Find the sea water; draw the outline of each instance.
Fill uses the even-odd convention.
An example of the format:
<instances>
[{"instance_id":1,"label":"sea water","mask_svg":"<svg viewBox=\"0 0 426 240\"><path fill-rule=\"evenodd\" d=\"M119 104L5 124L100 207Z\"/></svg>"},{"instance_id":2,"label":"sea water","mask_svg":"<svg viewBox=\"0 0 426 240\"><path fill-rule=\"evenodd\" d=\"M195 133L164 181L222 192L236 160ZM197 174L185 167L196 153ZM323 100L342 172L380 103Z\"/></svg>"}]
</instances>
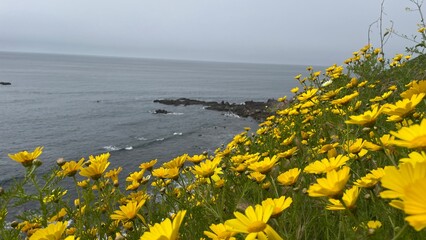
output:
<instances>
[{"instance_id":1,"label":"sea water","mask_svg":"<svg viewBox=\"0 0 426 240\"><path fill-rule=\"evenodd\" d=\"M43 153L40 158L43 163L39 173L47 172L55 163L56 159L75 160L110 151L111 169L118 166L123 166L123 174L137 170L140 163L154 159L164 162L182 154L199 154L205 151L211 153L217 148L230 141L235 134L242 132L244 127L256 128L258 123L249 118L243 118L230 114L206 110L201 106L168 106L152 102L157 99L186 97L193 99L211 101L227 101L233 103L241 103L249 100L262 101L287 95L292 96L289 90L297 84L293 76L305 72L305 66L191 61L106 57L0 52L0 81L12 82L12 86L0 86L0 183L4 184L24 174L24 167L8 158L8 153L15 153L24 150L33 151L36 146L44 146ZM157 109L165 109L170 114L152 114Z\"/></svg>"}]
</instances>

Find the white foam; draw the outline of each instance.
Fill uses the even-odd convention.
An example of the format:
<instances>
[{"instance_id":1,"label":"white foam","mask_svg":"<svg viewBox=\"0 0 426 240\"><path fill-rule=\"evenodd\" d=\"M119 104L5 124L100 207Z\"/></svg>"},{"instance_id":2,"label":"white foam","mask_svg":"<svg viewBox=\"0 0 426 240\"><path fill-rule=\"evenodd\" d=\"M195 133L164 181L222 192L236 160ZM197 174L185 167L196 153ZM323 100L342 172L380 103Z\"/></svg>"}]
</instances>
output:
<instances>
[{"instance_id":1,"label":"white foam","mask_svg":"<svg viewBox=\"0 0 426 240\"><path fill-rule=\"evenodd\" d=\"M238 114L230 113L225 113L224 116L238 118L240 118L240 116L236 115Z\"/></svg>"},{"instance_id":2,"label":"white foam","mask_svg":"<svg viewBox=\"0 0 426 240\"><path fill-rule=\"evenodd\" d=\"M184 133L181 132L174 132L173 135L175 136L178 135L180 136Z\"/></svg>"},{"instance_id":3,"label":"white foam","mask_svg":"<svg viewBox=\"0 0 426 240\"><path fill-rule=\"evenodd\" d=\"M131 146L127 146L126 145L125 150L133 150L133 147Z\"/></svg>"},{"instance_id":4,"label":"white foam","mask_svg":"<svg viewBox=\"0 0 426 240\"><path fill-rule=\"evenodd\" d=\"M166 138L159 138L157 139L155 140L157 141L162 141Z\"/></svg>"},{"instance_id":5,"label":"white foam","mask_svg":"<svg viewBox=\"0 0 426 240\"><path fill-rule=\"evenodd\" d=\"M120 148L112 145L108 145L110 146L104 146L103 148L108 151L116 151L120 150Z\"/></svg>"},{"instance_id":6,"label":"white foam","mask_svg":"<svg viewBox=\"0 0 426 240\"><path fill-rule=\"evenodd\" d=\"M143 137L137 137L136 139L140 141L144 141L149 140L147 138Z\"/></svg>"}]
</instances>

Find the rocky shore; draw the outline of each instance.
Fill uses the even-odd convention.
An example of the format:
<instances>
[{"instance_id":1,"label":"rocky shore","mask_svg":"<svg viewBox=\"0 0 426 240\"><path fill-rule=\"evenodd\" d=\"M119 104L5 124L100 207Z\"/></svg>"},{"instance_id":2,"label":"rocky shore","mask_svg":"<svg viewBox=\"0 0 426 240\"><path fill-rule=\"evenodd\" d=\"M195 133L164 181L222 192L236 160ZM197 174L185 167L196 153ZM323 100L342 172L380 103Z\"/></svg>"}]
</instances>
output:
<instances>
[{"instance_id":1,"label":"rocky shore","mask_svg":"<svg viewBox=\"0 0 426 240\"><path fill-rule=\"evenodd\" d=\"M278 104L277 100L271 99L265 102L245 101L244 103L240 104L226 102L204 101L185 98L179 98L177 99L170 99L154 100L155 103L177 106L181 105L185 106L192 105L200 105L206 107L206 109L211 110L226 112L230 112L237 115L241 117L251 117L257 121L260 122L264 121L267 117L273 113L273 110Z\"/></svg>"}]
</instances>

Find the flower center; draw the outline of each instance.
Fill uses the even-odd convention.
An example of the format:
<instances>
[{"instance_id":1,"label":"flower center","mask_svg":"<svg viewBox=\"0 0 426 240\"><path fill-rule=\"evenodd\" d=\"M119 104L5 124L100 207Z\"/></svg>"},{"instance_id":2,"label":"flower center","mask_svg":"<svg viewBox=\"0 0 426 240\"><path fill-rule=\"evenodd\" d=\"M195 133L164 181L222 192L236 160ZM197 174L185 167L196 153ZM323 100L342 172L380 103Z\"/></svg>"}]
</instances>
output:
<instances>
[{"instance_id":1,"label":"flower center","mask_svg":"<svg viewBox=\"0 0 426 240\"><path fill-rule=\"evenodd\" d=\"M256 221L254 222L253 222L249 225L247 229L249 233L254 232L260 232L264 230L266 228L267 224L261 221Z\"/></svg>"}]
</instances>

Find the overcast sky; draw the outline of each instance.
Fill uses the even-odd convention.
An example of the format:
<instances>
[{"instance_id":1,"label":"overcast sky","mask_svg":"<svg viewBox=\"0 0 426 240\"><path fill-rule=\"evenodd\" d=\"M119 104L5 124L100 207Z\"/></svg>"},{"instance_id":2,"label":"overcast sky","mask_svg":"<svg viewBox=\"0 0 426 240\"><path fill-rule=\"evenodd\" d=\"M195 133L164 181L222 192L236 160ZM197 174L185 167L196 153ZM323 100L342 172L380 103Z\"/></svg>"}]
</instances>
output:
<instances>
[{"instance_id":1,"label":"overcast sky","mask_svg":"<svg viewBox=\"0 0 426 240\"><path fill-rule=\"evenodd\" d=\"M29 0L0 0L0 51L41 52L161 58L278 63L313 65L340 64L354 52L366 44L369 25L379 17L381 0L198 0ZM386 0L385 5L384 27L391 27L390 19L397 31L409 35L415 34L419 20L418 13L405 11L405 8L414 6L409 0ZM393 36L385 47L388 55L404 51L404 46L411 46L408 42ZM375 45L379 45L377 41L379 30L377 25L373 25L372 34Z\"/></svg>"}]
</instances>

